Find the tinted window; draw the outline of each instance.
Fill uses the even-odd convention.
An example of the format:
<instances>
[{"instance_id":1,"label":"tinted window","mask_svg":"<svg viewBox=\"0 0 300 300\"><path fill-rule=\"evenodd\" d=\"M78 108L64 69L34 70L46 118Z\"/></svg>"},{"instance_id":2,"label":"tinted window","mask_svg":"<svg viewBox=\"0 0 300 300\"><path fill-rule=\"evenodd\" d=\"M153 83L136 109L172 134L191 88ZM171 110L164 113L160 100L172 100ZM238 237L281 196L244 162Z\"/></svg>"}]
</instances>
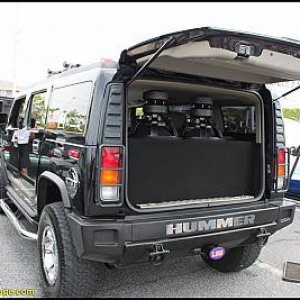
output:
<instances>
[{"instance_id":1,"label":"tinted window","mask_svg":"<svg viewBox=\"0 0 300 300\"><path fill-rule=\"evenodd\" d=\"M32 99L30 113L30 128L44 128L45 124L46 114L47 105L46 100L46 93L44 92L40 92L42 93L37 93L32 96Z\"/></svg>"},{"instance_id":2,"label":"tinted window","mask_svg":"<svg viewBox=\"0 0 300 300\"><path fill-rule=\"evenodd\" d=\"M85 129L87 122L89 109L91 94L93 85L92 82L85 82L56 89L53 91L47 115L47 121L46 128L61 132L61 133L75 135L84 135Z\"/></svg>"},{"instance_id":3,"label":"tinted window","mask_svg":"<svg viewBox=\"0 0 300 300\"><path fill-rule=\"evenodd\" d=\"M9 125L15 128L19 127L21 121L22 123L23 121L25 116L26 108L26 98L20 98L22 99L17 99L14 103L10 117L9 121Z\"/></svg>"}]
</instances>

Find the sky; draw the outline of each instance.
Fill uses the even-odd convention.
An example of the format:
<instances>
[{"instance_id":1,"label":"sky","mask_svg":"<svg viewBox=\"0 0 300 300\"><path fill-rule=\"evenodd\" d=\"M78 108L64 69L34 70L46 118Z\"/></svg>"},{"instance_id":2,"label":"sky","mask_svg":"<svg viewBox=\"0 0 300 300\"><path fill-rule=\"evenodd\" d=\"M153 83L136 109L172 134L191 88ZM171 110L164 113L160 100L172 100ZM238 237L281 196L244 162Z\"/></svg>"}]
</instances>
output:
<instances>
[{"instance_id":1,"label":"sky","mask_svg":"<svg viewBox=\"0 0 300 300\"><path fill-rule=\"evenodd\" d=\"M6 3L0 2L0 34L1 38L0 59L0 80L16 80L19 85L26 86L46 78L48 68L56 70L62 69L62 65L64 61L83 64L94 63L103 57L118 60L119 55L122 50L142 41L165 33L197 27L210 26L253 32L280 37L288 37L300 40L300 19L299 15L300 3L283 3L258 2L254 3L218 2L209 3L177 2L151 2L137 3L131 2L83 3L44 3L40 2L16 3Z\"/></svg>"}]
</instances>

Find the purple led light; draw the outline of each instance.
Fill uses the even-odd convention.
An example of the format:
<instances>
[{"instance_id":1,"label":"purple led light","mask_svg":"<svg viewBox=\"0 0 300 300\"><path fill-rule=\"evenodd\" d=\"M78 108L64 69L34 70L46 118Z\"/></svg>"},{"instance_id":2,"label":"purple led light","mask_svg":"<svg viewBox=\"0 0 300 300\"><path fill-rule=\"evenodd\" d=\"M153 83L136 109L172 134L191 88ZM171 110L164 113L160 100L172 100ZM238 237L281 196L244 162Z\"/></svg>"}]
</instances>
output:
<instances>
[{"instance_id":1,"label":"purple led light","mask_svg":"<svg viewBox=\"0 0 300 300\"><path fill-rule=\"evenodd\" d=\"M209 257L213 260L218 260L224 257L225 253L226 253L225 248L221 247L216 247L212 249L209 253Z\"/></svg>"}]
</instances>

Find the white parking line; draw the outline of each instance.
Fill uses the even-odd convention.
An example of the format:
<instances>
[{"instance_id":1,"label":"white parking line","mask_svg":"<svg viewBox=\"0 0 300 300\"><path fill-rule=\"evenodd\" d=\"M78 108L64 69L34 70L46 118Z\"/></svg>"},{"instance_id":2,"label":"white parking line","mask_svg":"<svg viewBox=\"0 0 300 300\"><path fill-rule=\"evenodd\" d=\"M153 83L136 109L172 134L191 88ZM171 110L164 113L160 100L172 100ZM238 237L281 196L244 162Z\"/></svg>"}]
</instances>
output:
<instances>
[{"instance_id":1,"label":"white parking line","mask_svg":"<svg viewBox=\"0 0 300 300\"><path fill-rule=\"evenodd\" d=\"M277 276L282 277L283 274L282 271L273 266L266 263L261 262L257 262L259 263L254 264L260 268L264 269Z\"/></svg>"}]
</instances>

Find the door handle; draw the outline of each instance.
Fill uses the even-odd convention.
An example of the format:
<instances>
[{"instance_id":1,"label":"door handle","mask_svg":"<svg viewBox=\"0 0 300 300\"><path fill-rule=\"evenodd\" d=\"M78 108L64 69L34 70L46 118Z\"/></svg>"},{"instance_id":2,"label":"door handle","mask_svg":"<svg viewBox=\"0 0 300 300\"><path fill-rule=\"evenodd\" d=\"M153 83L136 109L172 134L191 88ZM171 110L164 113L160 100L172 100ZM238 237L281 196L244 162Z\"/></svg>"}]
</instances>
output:
<instances>
[{"instance_id":1,"label":"door handle","mask_svg":"<svg viewBox=\"0 0 300 300\"><path fill-rule=\"evenodd\" d=\"M39 153L39 149L40 141L39 139L34 139L32 143L32 153L37 154Z\"/></svg>"}]
</instances>

